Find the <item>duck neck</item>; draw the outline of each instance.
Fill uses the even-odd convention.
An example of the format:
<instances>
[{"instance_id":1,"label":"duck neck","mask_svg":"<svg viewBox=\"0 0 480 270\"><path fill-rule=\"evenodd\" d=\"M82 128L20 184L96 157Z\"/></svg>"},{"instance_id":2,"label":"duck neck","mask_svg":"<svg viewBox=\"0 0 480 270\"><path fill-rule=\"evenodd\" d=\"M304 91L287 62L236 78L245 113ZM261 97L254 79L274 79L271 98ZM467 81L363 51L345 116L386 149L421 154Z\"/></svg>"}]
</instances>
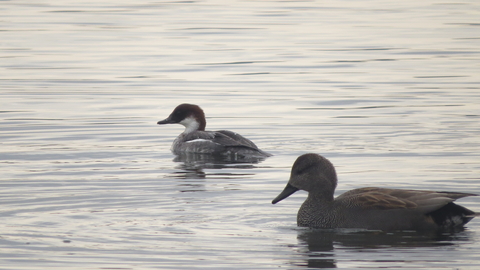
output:
<instances>
[{"instance_id":1,"label":"duck neck","mask_svg":"<svg viewBox=\"0 0 480 270\"><path fill-rule=\"evenodd\" d=\"M202 120L199 121L194 117L191 116L186 118L179 123L186 127L183 133L184 134L188 134L197 131L204 131L206 123L205 120L201 121Z\"/></svg>"},{"instance_id":2,"label":"duck neck","mask_svg":"<svg viewBox=\"0 0 480 270\"><path fill-rule=\"evenodd\" d=\"M309 194L306 200L316 204L321 203L325 204L332 203L334 200L333 193L323 190L321 191L313 192L309 192Z\"/></svg>"}]
</instances>

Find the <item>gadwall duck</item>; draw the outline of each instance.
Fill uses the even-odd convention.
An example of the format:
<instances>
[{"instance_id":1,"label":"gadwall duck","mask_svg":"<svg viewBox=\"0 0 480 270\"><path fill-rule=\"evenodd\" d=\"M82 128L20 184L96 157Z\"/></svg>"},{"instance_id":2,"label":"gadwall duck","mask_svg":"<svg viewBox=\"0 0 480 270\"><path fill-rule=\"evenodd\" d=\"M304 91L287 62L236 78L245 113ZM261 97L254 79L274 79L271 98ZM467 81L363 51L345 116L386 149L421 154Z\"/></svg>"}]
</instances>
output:
<instances>
[{"instance_id":1,"label":"gadwall duck","mask_svg":"<svg viewBox=\"0 0 480 270\"><path fill-rule=\"evenodd\" d=\"M243 157L268 157L272 155L259 149L253 142L237 133L228 130L212 131L205 131L206 123L205 115L203 111L198 105L190 104L179 104L166 119L156 122L160 125L167 124L180 124L186 127L184 131L174 141L171 148L172 152L178 155L185 153L193 153L219 155L231 155Z\"/></svg>"},{"instance_id":2,"label":"gadwall duck","mask_svg":"<svg viewBox=\"0 0 480 270\"><path fill-rule=\"evenodd\" d=\"M469 196L477 196L476 194L453 192L444 192L413 190L391 189L371 187L355 189L334 198L334 192L337 185L337 176L333 164L326 158L317 154L310 153L299 156L293 165L289 181L285 189L271 202L274 204L286 198L300 189L309 192L308 197L300 208L297 217L297 225L303 227L332 229L337 228L356 228L387 231L404 230L434 230L439 231L459 229L478 214L466 208L452 202L457 199Z\"/></svg>"}]
</instances>

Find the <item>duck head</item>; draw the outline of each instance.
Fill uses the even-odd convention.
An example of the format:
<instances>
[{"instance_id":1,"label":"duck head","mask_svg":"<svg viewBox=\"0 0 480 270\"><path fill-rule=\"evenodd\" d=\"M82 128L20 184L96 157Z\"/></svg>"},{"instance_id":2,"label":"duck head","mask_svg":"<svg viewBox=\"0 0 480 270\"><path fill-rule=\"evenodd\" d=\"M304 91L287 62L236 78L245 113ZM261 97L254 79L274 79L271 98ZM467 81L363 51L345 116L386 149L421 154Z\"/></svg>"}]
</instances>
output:
<instances>
[{"instance_id":1,"label":"duck head","mask_svg":"<svg viewBox=\"0 0 480 270\"><path fill-rule=\"evenodd\" d=\"M196 131L204 131L206 124L205 115L202 109L198 105L190 104L179 104L173 111L166 119L157 122L158 125L169 124L179 124L184 125L185 129L184 133L188 133Z\"/></svg>"},{"instance_id":2,"label":"duck head","mask_svg":"<svg viewBox=\"0 0 480 270\"><path fill-rule=\"evenodd\" d=\"M322 156L314 153L310 153L299 156L292 167L290 178L285 188L272 202L272 205L284 199L299 190L304 190L309 192L309 196L316 197L327 200L333 200L333 196L337 183L337 177L335 169L333 165L329 160Z\"/></svg>"}]
</instances>

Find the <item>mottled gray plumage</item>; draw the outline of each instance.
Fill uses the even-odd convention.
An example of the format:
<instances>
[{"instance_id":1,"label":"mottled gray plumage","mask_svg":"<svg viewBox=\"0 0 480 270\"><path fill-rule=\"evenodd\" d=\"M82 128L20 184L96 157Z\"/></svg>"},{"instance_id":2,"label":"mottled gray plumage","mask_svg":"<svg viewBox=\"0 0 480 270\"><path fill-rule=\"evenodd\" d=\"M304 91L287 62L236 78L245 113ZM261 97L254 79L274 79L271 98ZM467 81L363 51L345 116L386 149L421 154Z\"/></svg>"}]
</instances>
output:
<instances>
[{"instance_id":1,"label":"mottled gray plumage","mask_svg":"<svg viewBox=\"0 0 480 270\"><path fill-rule=\"evenodd\" d=\"M388 231L399 230L447 230L461 228L474 217L479 214L452 202L457 199L469 196L478 196L474 194L453 192L442 192L415 190L389 189L372 187L356 189L346 192L334 199L334 193L337 183L337 177L334 166L325 158L316 154L306 154L298 157L292 168L290 179L287 185L280 195L271 202L275 204L300 189L309 192L308 197L300 208L297 217L297 226L319 228L357 228Z\"/></svg>"},{"instance_id":2,"label":"mottled gray plumage","mask_svg":"<svg viewBox=\"0 0 480 270\"><path fill-rule=\"evenodd\" d=\"M175 154L190 153L232 155L246 157L267 157L272 155L261 150L250 140L234 132L226 130L214 131L205 131L206 123L204 112L199 106L191 104L181 104L175 108L173 112L164 120L158 122L157 124L172 124L177 123L185 126L185 131L176 138L173 143L171 149Z\"/></svg>"}]
</instances>

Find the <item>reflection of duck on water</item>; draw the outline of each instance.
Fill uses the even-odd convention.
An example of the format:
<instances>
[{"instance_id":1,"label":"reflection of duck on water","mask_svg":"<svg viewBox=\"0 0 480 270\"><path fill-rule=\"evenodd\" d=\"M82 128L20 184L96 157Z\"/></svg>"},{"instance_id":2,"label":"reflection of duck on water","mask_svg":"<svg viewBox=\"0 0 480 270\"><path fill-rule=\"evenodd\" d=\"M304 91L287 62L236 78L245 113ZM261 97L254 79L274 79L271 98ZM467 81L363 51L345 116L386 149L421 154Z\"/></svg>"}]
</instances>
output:
<instances>
[{"instance_id":1,"label":"reflection of duck on water","mask_svg":"<svg viewBox=\"0 0 480 270\"><path fill-rule=\"evenodd\" d=\"M331 230L302 228L298 232L299 247L295 250L304 256L304 260L292 262L295 266L306 266L309 268L337 268L337 261L335 249L340 249L344 251L347 249L351 249L355 251L369 249L407 248L426 247L451 246L460 241L470 242L471 240L467 233L461 239L454 233L430 233L411 231L405 231L392 233L388 233L377 231L371 231L351 229L335 229Z\"/></svg>"},{"instance_id":2,"label":"reflection of duck on water","mask_svg":"<svg viewBox=\"0 0 480 270\"><path fill-rule=\"evenodd\" d=\"M168 178L189 179L204 179L210 176L217 178L221 177L226 178L239 178L250 177L254 175L253 173L242 173L237 170L240 169L253 169L257 167L253 165L263 161L263 158L233 159L220 155L215 155L192 153L183 153L176 156L173 161L178 163L175 171L167 176ZM208 169L223 170L221 171L214 171L207 173L203 169Z\"/></svg>"},{"instance_id":3,"label":"reflection of duck on water","mask_svg":"<svg viewBox=\"0 0 480 270\"><path fill-rule=\"evenodd\" d=\"M308 197L299 210L297 217L297 225L302 227L325 228L357 228L388 231L401 230L420 230L431 231L454 230L460 229L474 217L479 214L452 202L457 199L469 196L476 196L475 194L452 192L444 192L375 188L362 188L349 191L334 199L333 195L337 184L337 176L333 165L325 158L316 154L306 154L298 157L292 168L289 182L281 194L271 202L275 204L300 189L310 192Z\"/></svg>"}]
</instances>

